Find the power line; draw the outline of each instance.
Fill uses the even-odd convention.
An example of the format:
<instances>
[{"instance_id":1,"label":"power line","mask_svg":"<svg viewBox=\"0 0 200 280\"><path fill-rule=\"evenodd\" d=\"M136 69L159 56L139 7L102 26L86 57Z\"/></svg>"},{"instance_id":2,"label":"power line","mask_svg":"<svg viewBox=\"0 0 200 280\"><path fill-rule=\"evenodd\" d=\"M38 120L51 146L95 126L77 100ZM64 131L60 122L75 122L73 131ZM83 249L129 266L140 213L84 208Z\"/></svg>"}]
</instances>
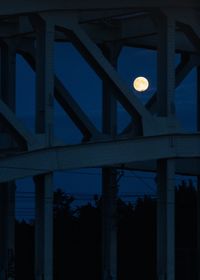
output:
<instances>
[{"instance_id":1,"label":"power line","mask_svg":"<svg viewBox=\"0 0 200 280\"><path fill-rule=\"evenodd\" d=\"M152 191L155 192L155 190L147 183L143 180L143 177L142 179L139 175L138 177L133 171L131 172L135 175L133 176L138 179L144 184Z\"/></svg>"}]
</instances>

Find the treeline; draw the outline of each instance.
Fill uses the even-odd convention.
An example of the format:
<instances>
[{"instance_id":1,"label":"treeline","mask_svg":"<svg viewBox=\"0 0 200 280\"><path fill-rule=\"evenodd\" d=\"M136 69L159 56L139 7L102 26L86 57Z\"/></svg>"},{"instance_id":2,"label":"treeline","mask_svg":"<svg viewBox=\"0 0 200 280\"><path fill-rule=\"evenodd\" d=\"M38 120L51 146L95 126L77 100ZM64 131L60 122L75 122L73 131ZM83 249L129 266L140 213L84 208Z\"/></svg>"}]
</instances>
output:
<instances>
[{"instance_id":1,"label":"treeline","mask_svg":"<svg viewBox=\"0 0 200 280\"><path fill-rule=\"evenodd\" d=\"M54 279L59 280L74 280L78 279L97 280L101 280L101 198L95 197L93 202L76 208L72 208L73 197L70 197L61 190L57 190L54 195ZM120 199L118 201L118 280L144 279L153 280L157 279L156 274L156 200L149 197L139 198L135 204L126 203ZM196 191L191 181L188 183L183 182L176 190L176 279L187 280L191 280L196 279L197 264L196 263L196 238L197 228L196 221L197 217L196 212ZM16 280L34 280L34 222L16 221Z\"/></svg>"}]
</instances>

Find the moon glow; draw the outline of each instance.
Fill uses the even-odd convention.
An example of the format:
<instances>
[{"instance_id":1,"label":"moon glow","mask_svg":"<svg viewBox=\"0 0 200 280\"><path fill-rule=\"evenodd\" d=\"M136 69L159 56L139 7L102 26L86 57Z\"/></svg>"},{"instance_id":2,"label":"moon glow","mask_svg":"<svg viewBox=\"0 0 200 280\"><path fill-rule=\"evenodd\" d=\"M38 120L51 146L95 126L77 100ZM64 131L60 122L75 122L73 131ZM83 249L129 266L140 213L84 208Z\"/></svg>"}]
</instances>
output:
<instances>
[{"instance_id":1,"label":"moon glow","mask_svg":"<svg viewBox=\"0 0 200 280\"><path fill-rule=\"evenodd\" d=\"M133 86L135 90L139 92L143 92L147 90L149 86L149 84L148 80L144 77L137 77L133 82Z\"/></svg>"}]
</instances>

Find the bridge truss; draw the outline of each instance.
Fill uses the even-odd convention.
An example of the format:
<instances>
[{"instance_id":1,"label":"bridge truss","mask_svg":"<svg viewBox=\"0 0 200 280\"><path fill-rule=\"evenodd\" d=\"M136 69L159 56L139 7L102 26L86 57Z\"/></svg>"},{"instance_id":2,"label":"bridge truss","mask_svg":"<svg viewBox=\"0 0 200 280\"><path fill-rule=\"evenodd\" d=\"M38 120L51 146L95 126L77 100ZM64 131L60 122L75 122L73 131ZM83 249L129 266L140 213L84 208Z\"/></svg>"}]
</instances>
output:
<instances>
[{"instance_id":1,"label":"bridge truss","mask_svg":"<svg viewBox=\"0 0 200 280\"><path fill-rule=\"evenodd\" d=\"M160 2L155 0L95 1L65 1L59 0L23 1L3 0L0 4L0 126L1 136L0 145L1 149L0 166L0 276L2 280L15 278L10 260L15 255L14 232L15 210L15 180L26 177L32 177L35 184L36 201L35 240L35 280L53 280L53 250L52 246L53 232L53 215L52 211L53 189L53 171L79 168L98 167L102 168L103 222L102 228L103 236L103 269L102 280L117 279L117 238L115 221L117 188L117 170L122 168L157 172L158 205L157 210L157 274L159 280L175 280L175 227L174 215L175 199L173 179L176 174L185 174L197 176L199 188L200 163L200 133L200 58L200 10L197 1ZM71 42L74 46L103 81L102 104L102 127L100 131L56 75L54 69L54 42ZM124 46L152 49L157 52L157 90L147 104L143 105L139 100L122 81L117 69L117 59ZM16 54L21 55L35 72L36 76L35 107L35 134L31 132L15 115L16 101L15 83L16 75ZM195 133L185 133L177 120L175 98L175 89L195 67L197 71L197 116L197 128ZM83 135L83 142L74 145L58 144L54 135L54 98L59 103ZM117 134L117 102L130 114L132 120L122 133ZM175 53L180 53L181 61L176 68L174 59Z\"/></svg>"}]
</instances>

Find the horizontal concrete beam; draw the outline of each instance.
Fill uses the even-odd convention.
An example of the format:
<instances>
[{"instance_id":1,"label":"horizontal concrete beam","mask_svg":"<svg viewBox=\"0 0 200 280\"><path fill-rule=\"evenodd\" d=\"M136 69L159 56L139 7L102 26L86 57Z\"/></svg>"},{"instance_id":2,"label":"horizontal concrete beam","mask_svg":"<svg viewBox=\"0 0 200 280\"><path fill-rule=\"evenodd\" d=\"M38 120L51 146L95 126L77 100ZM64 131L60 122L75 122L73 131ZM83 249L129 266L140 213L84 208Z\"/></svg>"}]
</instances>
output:
<instances>
[{"instance_id":1,"label":"horizontal concrete beam","mask_svg":"<svg viewBox=\"0 0 200 280\"><path fill-rule=\"evenodd\" d=\"M155 25L147 12L140 13L135 10L133 16L129 17L131 10L129 9L125 10L90 11L77 13L78 21L90 37L94 42L100 44L104 42L120 41L123 46L138 47L152 49L156 50L158 41L157 34L157 30ZM35 36L32 25L30 23L27 16L22 15L14 19L10 16L10 20L2 21L0 27L0 37L7 37L20 36L27 39L34 38ZM195 53L197 50L180 30L177 30L176 35L176 45L175 47L177 52L188 52ZM60 32L56 31L55 40L65 42L70 41ZM185 13L192 15L187 11L183 14L186 18ZM195 27L197 24L191 23ZM65 12L67 18L68 12ZM62 11L60 15L64 15Z\"/></svg>"},{"instance_id":2,"label":"horizontal concrete beam","mask_svg":"<svg viewBox=\"0 0 200 280\"><path fill-rule=\"evenodd\" d=\"M148 137L143 137L131 139L114 140L108 141L66 146L53 147L29 152L21 153L18 155L3 159L0 159L0 182L4 182L54 171L63 170L106 166L119 165L135 162L154 160L166 158L200 158L200 147L199 143L200 139L200 134L180 134L178 135L164 135Z\"/></svg>"},{"instance_id":3,"label":"horizontal concrete beam","mask_svg":"<svg viewBox=\"0 0 200 280\"><path fill-rule=\"evenodd\" d=\"M95 11L100 10L107 10L141 8L164 7L169 7L182 8L186 7L188 8L193 7L195 8L200 7L199 1L195 0L161 0L163 1L157 0L122 0L124 1L118 0L97 0L99 1L89 0L85 1L79 0L68 1L64 0L28 0L30 1L24 0L2 0L0 4L0 15L21 14L25 13L29 13L41 11L62 10L74 10L78 11L82 10L86 11L91 10Z\"/></svg>"},{"instance_id":4,"label":"horizontal concrete beam","mask_svg":"<svg viewBox=\"0 0 200 280\"><path fill-rule=\"evenodd\" d=\"M175 166L176 174L182 175L195 176L199 175L200 173L200 158L192 158L188 159L176 159L175 162ZM140 171L149 172L156 172L157 167L156 166L156 160L152 161L140 162L124 164L123 169L130 170ZM120 166L113 166L118 168L121 168L121 166Z\"/></svg>"}]
</instances>

